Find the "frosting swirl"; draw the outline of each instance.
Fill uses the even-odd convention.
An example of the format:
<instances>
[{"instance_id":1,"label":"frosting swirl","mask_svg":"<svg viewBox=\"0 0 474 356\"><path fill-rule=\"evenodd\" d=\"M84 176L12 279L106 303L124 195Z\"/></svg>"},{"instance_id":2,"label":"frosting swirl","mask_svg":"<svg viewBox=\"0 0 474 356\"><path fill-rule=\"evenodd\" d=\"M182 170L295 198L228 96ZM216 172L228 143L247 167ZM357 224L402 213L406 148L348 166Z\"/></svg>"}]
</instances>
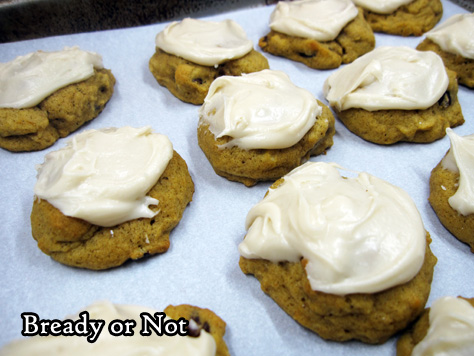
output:
<instances>
[{"instance_id":1,"label":"frosting swirl","mask_svg":"<svg viewBox=\"0 0 474 356\"><path fill-rule=\"evenodd\" d=\"M452 129L448 128L446 131L451 143L450 149L442 161L442 167L459 174L459 185L455 194L448 199L450 206L464 216L474 213L474 135L465 136L463 137L456 135Z\"/></svg>"},{"instance_id":2,"label":"frosting swirl","mask_svg":"<svg viewBox=\"0 0 474 356\"><path fill-rule=\"evenodd\" d=\"M393 12L399 7L410 3L415 0L376 0L378 1L370 0L352 0L355 4L373 12L381 14L388 14Z\"/></svg>"},{"instance_id":3,"label":"frosting swirl","mask_svg":"<svg viewBox=\"0 0 474 356\"><path fill-rule=\"evenodd\" d=\"M474 13L470 14L458 14L454 15L441 24L429 31L426 35L427 38L439 45L441 49L447 52L459 55L466 58L474 59Z\"/></svg>"},{"instance_id":4,"label":"frosting swirl","mask_svg":"<svg viewBox=\"0 0 474 356\"><path fill-rule=\"evenodd\" d=\"M280 71L268 70L247 74L238 77L230 76L223 76L214 80L200 110L200 122L209 124L209 129L217 139L224 136L232 137L231 141L221 146L222 148L236 146L245 149L274 149L290 147L299 141L315 123L317 117L323 111L311 93L294 85L286 74Z\"/></svg>"},{"instance_id":5,"label":"frosting swirl","mask_svg":"<svg viewBox=\"0 0 474 356\"><path fill-rule=\"evenodd\" d=\"M425 109L435 104L448 88L449 80L442 59L436 54L430 51L423 52L407 47L398 47L382 46L360 57L350 64L340 69L328 77L324 84L324 93L329 103L340 111L352 108L361 108L369 111L399 109L406 110Z\"/></svg>"},{"instance_id":6,"label":"frosting swirl","mask_svg":"<svg viewBox=\"0 0 474 356\"><path fill-rule=\"evenodd\" d=\"M276 6L270 17L270 26L272 30L293 36L314 39L320 41L330 41L335 39L343 28L358 15L358 11L351 0L300 0L291 2L279 1Z\"/></svg>"},{"instance_id":7,"label":"frosting swirl","mask_svg":"<svg viewBox=\"0 0 474 356\"><path fill-rule=\"evenodd\" d=\"M430 356L435 355L466 356L470 356L474 354L474 309L470 303L460 298L448 297L444 297L435 301L432 305L429 312L429 326L427 334L414 348L412 352L412 356Z\"/></svg>"},{"instance_id":8,"label":"frosting swirl","mask_svg":"<svg viewBox=\"0 0 474 356\"><path fill-rule=\"evenodd\" d=\"M12 61L5 63L0 63L0 108L16 108L16 109L33 107L55 91L68 85L82 81L90 77L94 74L94 68L103 68L101 56L95 53L81 50L77 47L65 48L61 51L53 52L47 52L39 51L20 56Z\"/></svg>"},{"instance_id":9,"label":"frosting swirl","mask_svg":"<svg viewBox=\"0 0 474 356\"><path fill-rule=\"evenodd\" d=\"M305 268L308 279L313 290L340 295L356 293L375 293L409 281L417 274L423 263L426 243L426 233L419 213L410 197L401 189L366 173L361 173L355 178L341 176L339 166L333 163L308 162L286 175L282 184L274 189L270 189L264 199L250 210L246 219L247 235L238 248L242 256L251 259L261 258L275 262L283 261L298 262L302 258L308 260Z\"/></svg>"},{"instance_id":10,"label":"frosting swirl","mask_svg":"<svg viewBox=\"0 0 474 356\"><path fill-rule=\"evenodd\" d=\"M0 351L1 355L27 356L31 355L40 356L110 355L131 356L135 355L176 356L188 355L205 356L216 356L216 343L211 334L202 329L199 337L181 336L158 336L155 332L148 336L141 336L139 332L141 322L140 313L146 312L153 316L156 310L138 306L113 304L109 302L98 302L83 310L89 312L90 319L100 319L105 321L106 325L103 329L97 341L90 344L85 337L73 336L36 336L15 341L7 345ZM107 326L114 320L134 320L137 326L133 336L114 336L109 333ZM78 319L77 315L69 319Z\"/></svg>"},{"instance_id":11,"label":"frosting swirl","mask_svg":"<svg viewBox=\"0 0 474 356\"><path fill-rule=\"evenodd\" d=\"M188 18L184 18L181 22L173 22L157 35L155 41L157 47L168 53L178 56L195 63L207 66L214 66L222 63L226 61L242 57L248 53L253 49L252 41L248 39L246 33L239 24L232 20L226 20L219 22L214 22Z\"/></svg>"},{"instance_id":12,"label":"frosting swirl","mask_svg":"<svg viewBox=\"0 0 474 356\"><path fill-rule=\"evenodd\" d=\"M140 128L123 127L98 130L89 130L74 136L63 149L48 153L43 164L38 166L37 182L34 189L35 195L39 198L46 200L65 215L79 218L100 226L112 226L141 217L151 218L158 213L150 209L148 205L158 205L158 200L145 195L156 183L168 164L173 154L172 144L166 136L152 132L150 127Z\"/></svg>"}]
</instances>

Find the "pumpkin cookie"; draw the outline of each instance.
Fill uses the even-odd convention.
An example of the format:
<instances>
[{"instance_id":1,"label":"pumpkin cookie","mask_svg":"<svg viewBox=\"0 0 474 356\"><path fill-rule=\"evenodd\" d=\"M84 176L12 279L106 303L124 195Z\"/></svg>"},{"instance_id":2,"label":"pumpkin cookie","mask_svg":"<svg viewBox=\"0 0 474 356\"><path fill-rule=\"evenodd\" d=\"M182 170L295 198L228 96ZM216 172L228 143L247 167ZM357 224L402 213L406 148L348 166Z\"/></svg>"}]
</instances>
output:
<instances>
[{"instance_id":1,"label":"pumpkin cookie","mask_svg":"<svg viewBox=\"0 0 474 356\"><path fill-rule=\"evenodd\" d=\"M364 9L364 15L374 32L381 32L394 35L409 36L420 36L431 29L438 23L442 16L443 12L443 7L440 0L396 0L382 1L360 0L353 0L354 3Z\"/></svg>"},{"instance_id":2,"label":"pumpkin cookie","mask_svg":"<svg viewBox=\"0 0 474 356\"><path fill-rule=\"evenodd\" d=\"M296 87L285 73L278 71L266 70L238 77L220 77L213 83L203 105L200 110L200 118L198 128L198 143L217 174L230 180L243 183L250 187L260 181L277 179L308 160L310 156L320 154L333 145L333 136L335 132L335 121L330 109L316 100L313 95L304 89Z\"/></svg>"},{"instance_id":3,"label":"pumpkin cookie","mask_svg":"<svg viewBox=\"0 0 474 356\"><path fill-rule=\"evenodd\" d=\"M169 234L179 221L194 192L194 185L184 160L172 149L172 145L165 136L152 133L149 128L138 129L123 128L96 131L92 130L77 135L65 149L48 154L38 172L38 180L35 186L35 198L31 215L32 233L40 249L57 261L70 266L99 270L119 266L129 259L138 259L144 256L165 252L169 247Z\"/></svg>"},{"instance_id":4,"label":"pumpkin cookie","mask_svg":"<svg viewBox=\"0 0 474 356\"><path fill-rule=\"evenodd\" d=\"M427 308L413 326L401 336L397 344L397 356L425 355L426 354L446 354L473 354L474 350L474 298L450 297L444 297L435 301L431 308Z\"/></svg>"},{"instance_id":5,"label":"pumpkin cookie","mask_svg":"<svg viewBox=\"0 0 474 356\"><path fill-rule=\"evenodd\" d=\"M474 27L474 14L458 14L453 16L440 25L427 33L425 40L417 46L417 50L428 51L432 51L438 54L442 59L447 68L457 73L459 83L470 88L474 88L474 38L471 34Z\"/></svg>"},{"instance_id":6,"label":"pumpkin cookie","mask_svg":"<svg viewBox=\"0 0 474 356\"><path fill-rule=\"evenodd\" d=\"M212 82L216 78L225 75L239 76L244 73L250 73L269 68L267 59L253 49L252 41L248 39L244 31L238 24L231 20L227 20L220 22L211 22L187 18L180 22L173 22L156 36L156 51L149 61L149 69L159 84L167 88L171 93L182 101L194 104L202 104Z\"/></svg>"},{"instance_id":7,"label":"pumpkin cookie","mask_svg":"<svg viewBox=\"0 0 474 356\"><path fill-rule=\"evenodd\" d=\"M474 135L462 137L455 134L450 128L446 130L451 142L451 148L440 162L433 170L430 177L430 191L429 202L443 225L457 238L470 246L472 252L474 253L474 200L471 189L473 176L469 173L474 165Z\"/></svg>"},{"instance_id":8,"label":"pumpkin cookie","mask_svg":"<svg viewBox=\"0 0 474 356\"><path fill-rule=\"evenodd\" d=\"M246 220L247 235L239 246L241 270L246 274L252 274L260 281L262 290L266 293L297 322L328 340L343 341L354 339L373 344L382 343L409 324L421 313L428 298L436 259L429 247L430 238L424 227L419 214L412 200L403 190L366 173L361 173L355 178L341 176L340 167L335 164L309 162L294 170L271 186L264 199L250 210Z\"/></svg>"},{"instance_id":9,"label":"pumpkin cookie","mask_svg":"<svg viewBox=\"0 0 474 356\"><path fill-rule=\"evenodd\" d=\"M76 47L57 52L36 52L18 58L11 62L0 65L0 86L2 90L0 101L0 147L12 151L33 151L45 149L61 138L66 136L99 115L113 94L115 79L110 70L102 68L102 58L94 53L82 51Z\"/></svg>"},{"instance_id":10,"label":"pumpkin cookie","mask_svg":"<svg viewBox=\"0 0 474 356\"><path fill-rule=\"evenodd\" d=\"M0 349L0 354L22 356L30 355L43 356L80 355L129 355L145 354L162 355L228 356L229 352L223 338L226 326L225 322L210 310L188 305L169 306L162 312L143 306L115 304L108 301L100 301L89 306L76 315L65 319L64 323L76 321L82 322L87 314L88 320L94 321L96 328L87 335L56 335L42 336L38 335L11 342ZM109 326L118 321L122 322L123 334L118 335L110 333ZM175 331L174 335L166 334L166 330ZM99 321L103 323L102 329L97 328ZM161 330L163 334L159 336L157 329ZM175 325L167 327L169 322ZM150 335L141 335L142 331Z\"/></svg>"},{"instance_id":11,"label":"pumpkin cookie","mask_svg":"<svg viewBox=\"0 0 474 356\"><path fill-rule=\"evenodd\" d=\"M319 69L329 69L336 68L343 64L350 63L360 56L372 50L375 46L375 38L372 30L365 20L361 9L357 9L350 0L305 0L301 1L287 2L282 1L278 3L271 16L270 22L271 32L260 39L259 46L266 52L300 62L312 68Z\"/></svg>"},{"instance_id":12,"label":"pumpkin cookie","mask_svg":"<svg viewBox=\"0 0 474 356\"><path fill-rule=\"evenodd\" d=\"M402 141L428 143L444 137L446 128L460 125L464 123L462 111L457 98L458 87L455 73L446 69L440 57L432 52L422 52L406 47L379 47L331 75L324 84L324 94L339 118L349 130L367 141L387 145Z\"/></svg>"}]
</instances>

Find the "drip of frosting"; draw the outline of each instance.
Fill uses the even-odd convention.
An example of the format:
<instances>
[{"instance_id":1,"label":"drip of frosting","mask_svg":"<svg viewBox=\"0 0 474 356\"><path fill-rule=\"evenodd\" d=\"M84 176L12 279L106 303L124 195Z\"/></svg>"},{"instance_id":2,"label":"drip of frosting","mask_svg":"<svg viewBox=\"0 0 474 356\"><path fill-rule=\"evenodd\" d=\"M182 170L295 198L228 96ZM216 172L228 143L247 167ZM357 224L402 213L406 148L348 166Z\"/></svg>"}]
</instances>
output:
<instances>
[{"instance_id":1,"label":"drip of frosting","mask_svg":"<svg viewBox=\"0 0 474 356\"><path fill-rule=\"evenodd\" d=\"M398 8L402 6L410 3L415 0L376 0L378 1L370 0L352 0L354 4L370 11L381 14L388 14L394 12Z\"/></svg>"},{"instance_id":2,"label":"drip of frosting","mask_svg":"<svg viewBox=\"0 0 474 356\"><path fill-rule=\"evenodd\" d=\"M450 149L442 161L442 167L459 174L459 185L455 194L448 199L450 206L464 216L474 213L474 135L465 136L463 137L456 135L452 129L448 128L446 131L451 143Z\"/></svg>"},{"instance_id":3,"label":"drip of frosting","mask_svg":"<svg viewBox=\"0 0 474 356\"><path fill-rule=\"evenodd\" d=\"M441 49L447 52L459 55L465 58L474 59L474 13L470 14L457 14L451 17L443 23L431 30L426 35L426 37L435 43L439 45Z\"/></svg>"},{"instance_id":4,"label":"drip of frosting","mask_svg":"<svg viewBox=\"0 0 474 356\"><path fill-rule=\"evenodd\" d=\"M425 109L435 104L446 91L449 81L442 59L436 54L430 51L423 52L407 47L398 47L382 46L360 57L353 62L329 76L324 84L324 93L329 103L340 111L352 108L361 108L369 111L399 109L408 110Z\"/></svg>"},{"instance_id":5,"label":"drip of frosting","mask_svg":"<svg viewBox=\"0 0 474 356\"><path fill-rule=\"evenodd\" d=\"M18 57L12 61L5 63L0 63L0 108L16 108L16 109L33 107L38 104L48 96L58 90L68 85L82 81L90 77L94 74L94 68L103 68L101 56L95 53L81 50L77 47L74 47L55 52L47 52L39 51Z\"/></svg>"},{"instance_id":6,"label":"drip of frosting","mask_svg":"<svg viewBox=\"0 0 474 356\"><path fill-rule=\"evenodd\" d=\"M463 299L451 297L444 297L435 301L432 305L429 312L429 326L427 334L414 348L411 356L470 356L474 355L474 309L470 303Z\"/></svg>"},{"instance_id":7,"label":"drip of frosting","mask_svg":"<svg viewBox=\"0 0 474 356\"><path fill-rule=\"evenodd\" d=\"M172 144L166 136L152 132L151 127L139 128L124 127L98 130L89 130L75 136L70 140L65 148L46 154L44 163L37 167L38 174L34 192L38 198L46 200L65 215L82 219L99 226L113 226L123 222L139 218L150 218L159 213L150 209L148 205L158 205L158 200L145 195L154 186L165 169L173 154Z\"/></svg>"},{"instance_id":8,"label":"drip of frosting","mask_svg":"<svg viewBox=\"0 0 474 356\"><path fill-rule=\"evenodd\" d=\"M280 1L275 8L270 17L270 26L272 30L293 36L308 38L320 41L330 41L335 39L343 28L358 15L358 11L351 0L300 0L291 2Z\"/></svg>"},{"instance_id":9,"label":"drip of frosting","mask_svg":"<svg viewBox=\"0 0 474 356\"><path fill-rule=\"evenodd\" d=\"M426 243L426 233L419 213L414 203L405 191L366 173L361 173L355 178L341 176L339 166L332 163L308 162L286 175L282 184L274 189L270 189L264 199L249 211L246 221L247 235L238 248L242 256L249 259L265 259L276 263L282 261L299 262L303 257L307 262L305 268L307 277L313 290L339 295L379 292L411 280L419 271L423 263Z\"/></svg>"},{"instance_id":10,"label":"drip of frosting","mask_svg":"<svg viewBox=\"0 0 474 356\"><path fill-rule=\"evenodd\" d=\"M110 355L132 356L137 355L172 356L192 355L201 356L215 356L216 350L216 344L212 336L203 329L198 337L184 336L159 336L153 332L148 336L140 336L141 324L140 313L145 312L153 316L157 311L145 307L128 305L118 305L107 302L97 302L83 310L89 313L90 319L100 319L106 322L97 341L89 344L86 337L72 336L36 336L15 341L7 345L0 351L0 355L31 356L29 355L41 356ZM114 336L109 333L108 326L113 320L135 320L134 336ZM78 319L78 315L68 319L74 320Z\"/></svg>"},{"instance_id":11,"label":"drip of frosting","mask_svg":"<svg viewBox=\"0 0 474 356\"><path fill-rule=\"evenodd\" d=\"M173 22L162 31L157 34L155 42L157 47L168 53L178 56L195 63L207 66L215 66L229 60L240 58L250 52L253 48L252 41L248 39L246 33L239 24L232 20L226 20L219 22L204 21L196 19L187 18L179 22Z\"/></svg>"},{"instance_id":12,"label":"drip of frosting","mask_svg":"<svg viewBox=\"0 0 474 356\"><path fill-rule=\"evenodd\" d=\"M221 146L223 148L237 146L243 149L276 149L290 147L299 141L309 130L314 125L317 116L323 111L311 93L294 85L286 74L280 71L264 70L259 72L247 74L238 77L230 76L223 76L214 80L200 110L201 122L209 123L209 129L217 139L226 135L232 138L230 142Z\"/></svg>"}]
</instances>

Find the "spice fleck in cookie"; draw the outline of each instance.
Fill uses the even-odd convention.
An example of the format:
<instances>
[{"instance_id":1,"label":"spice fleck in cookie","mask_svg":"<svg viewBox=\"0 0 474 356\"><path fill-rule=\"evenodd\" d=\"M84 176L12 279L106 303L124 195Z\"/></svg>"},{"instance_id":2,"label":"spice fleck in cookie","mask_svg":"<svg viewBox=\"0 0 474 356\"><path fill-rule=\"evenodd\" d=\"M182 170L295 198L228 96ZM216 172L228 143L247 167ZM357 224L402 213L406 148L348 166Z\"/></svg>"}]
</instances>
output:
<instances>
[{"instance_id":1,"label":"spice fleck in cookie","mask_svg":"<svg viewBox=\"0 0 474 356\"><path fill-rule=\"evenodd\" d=\"M451 146L446 155L433 170L430 177L430 192L429 201L442 224L459 240L468 244L474 254L474 199L472 187L474 186L474 177L473 173L474 165L474 135L471 135L462 137L455 134L451 129L447 129L447 134L450 138Z\"/></svg>"},{"instance_id":2,"label":"spice fleck in cookie","mask_svg":"<svg viewBox=\"0 0 474 356\"><path fill-rule=\"evenodd\" d=\"M446 128L460 125L464 123L462 111L457 98L458 87L455 73L446 69L441 58L433 52L423 52L407 47L382 46L363 56L329 76L324 84L324 94L340 119L349 130L367 141L387 145L402 141L428 143L444 137Z\"/></svg>"},{"instance_id":3,"label":"spice fleck in cookie","mask_svg":"<svg viewBox=\"0 0 474 356\"><path fill-rule=\"evenodd\" d=\"M194 185L184 160L175 152L169 139L164 135L153 133L149 127L139 129L125 127L86 131L72 138L64 149L46 154L44 163L38 167L38 178L34 190L35 198L31 215L32 233L41 250L59 262L72 266L98 270L119 266L129 259L139 259L143 256L166 252L169 247L169 234L179 221L194 192Z\"/></svg>"},{"instance_id":4,"label":"spice fleck in cookie","mask_svg":"<svg viewBox=\"0 0 474 356\"><path fill-rule=\"evenodd\" d=\"M353 0L354 3L364 9L364 16L374 31L403 36L420 36L431 29L438 23L442 16L443 12L443 7L440 0L386 0L382 1L366 0Z\"/></svg>"},{"instance_id":5,"label":"spice fleck in cookie","mask_svg":"<svg viewBox=\"0 0 474 356\"><path fill-rule=\"evenodd\" d=\"M243 183L249 187L260 181L277 179L308 160L310 156L320 154L332 146L335 129L335 120L329 108L317 101L311 93L294 85L286 74L280 71L265 70L237 77L224 76L215 80L200 110L200 118L198 128L198 143L217 174L230 180Z\"/></svg>"},{"instance_id":6,"label":"spice fleck in cookie","mask_svg":"<svg viewBox=\"0 0 474 356\"><path fill-rule=\"evenodd\" d=\"M303 0L294 2L279 1L271 15L270 22L271 32L260 39L259 46L266 52L300 62L312 68L319 69L327 69L336 68L343 64L349 63L358 57L372 50L375 46L375 38L372 30L364 18L362 9L358 10L350 0Z\"/></svg>"},{"instance_id":7,"label":"spice fleck in cookie","mask_svg":"<svg viewBox=\"0 0 474 356\"><path fill-rule=\"evenodd\" d=\"M89 328L85 331L93 335L76 334L72 335L65 330L59 330L60 334L44 336L38 335L11 342L0 349L0 355L29 356L27 355L46 356L106 355L134 355L179 356L187 355L204 356L229 356L224 338L226 323L210 310L188 305L169 306L162 312L144 306L115 304L108 301L94 302L76 315L66 318L63 322L65 326L77 321L83 325L86 315L91 327L92 320L96 323L103 322L102 329L97 323L95 329ZM120 323L122 332L117 334L117 323ZM55 319L56 325L61 322ZM55 330L59 329L58 325Z\"/></svg>"},{"instance_id":8,"label":"spice fleck in cookie","mask_svg":"<svg viewBox=\"0 0 474 356\"><path fill-rule=\"evenodd\" d=\"M243 73L250 73L269 68L267 59L261 54L253 49L252 41L248 39L243 29L234 20L226 20L219 22L213 22L187 18L179 22L173 22L156 36L156 51L149 61L149 69L159 84L167 88L171 93L182 101L194 104L202 104L212 82L215 78L225 75L239 76Z\"/></svg>"},{"instance_id":9,"label":"spice fleck in cookie","mask_svg":"<svg viewBox=\"0 0 474 356\"><path fill-rule=\"evenodd\" d=\"M66 136L99 115L113 94L115 79L110 70L103 68L101 56L92 52L82 51L77 46L56 52L44 52L40 51L21 56L8 63L0 63L0 147L12 151L32 151L41 150L50 146L60 138Z\"/></svg>"},{"instance_id":10,"label":"spice fleck in cookie","mask_svg":"<svg viewBox=\"0 0 474 356\"><path fill-rule=\"evenodd\" d=\"M438 54L443 60L445 66L451 70L457 72L459 83L470 88L474 88L474 14L456 14L427 33L425 39L417 46L417 50L432 51Z\"/></svg>"},{"instance_id":11,"label":"spice fleck in cookie","mask_svg":"<svg viewBox=\"0 0 474 356\"><path fill-rule=\"evenodd\" d=\"M433 302L432 306L424 311L419 319L410 329L401 336L397 344L397 356L417 356L440 355L474 355L474 298L452 297L441 297Z\"/></svg>"},{"instance_id":12,"label":"spice fleck in cookie","mask_svg":"<svg viewBox=\"0 0 474 356\"><path fill-rule=\"evenodd\" d=\"M373 344L382 343L397 332L403 329L421 313L428 298L436 259L429 249L430 236L425 230L419 213L410 197L401 189L366 173L360 173L355 177L341 175L342 168L333 163L309 162L294 170L272 185L263 200L254 206L249 212L246 219L247 234L239 246L241 270L246 274L253 274L260 282L262 290L266 293L297 322L328 340L343 341L354 339Z\"/></svg>"}]
</instances>

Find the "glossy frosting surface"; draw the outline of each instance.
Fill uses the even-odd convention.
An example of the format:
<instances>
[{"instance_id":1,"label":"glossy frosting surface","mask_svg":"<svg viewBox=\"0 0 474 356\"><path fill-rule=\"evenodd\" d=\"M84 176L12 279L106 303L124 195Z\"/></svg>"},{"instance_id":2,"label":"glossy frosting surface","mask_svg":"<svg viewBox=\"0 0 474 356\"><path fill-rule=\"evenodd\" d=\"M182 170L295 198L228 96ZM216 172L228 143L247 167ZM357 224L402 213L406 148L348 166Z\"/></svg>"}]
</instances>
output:
<instances>
[{"instance_id":1,"label":"glossy frosting surface","mask_svg":"<svg viewBox=\"0 0 474 356\"><path fill-rule=\"evenodd\" d=\"M384 290L411 280L418 272L423 262L426 243L426 234L419 212L408 194L401 189L366 173L360 173L355 177L341 175L342 168L333 163L308 162L286 175L283 184L274 189L270 189L266 197L249 211L246 221L247 235L238 248L243 257L253 259L261 258L275 262L283 261L298 262L303 258L307 260L306 273L313 290L340 295L355 293L372 293ZM355 174L348 171L349 176Z\"/></svg>"},{"instance_id":2,"label":"glossy frosting surface","mask_svg":"<svg viewBox=\"0 0 474 356\"><path fill-rule=\"evenodd\" d=\"M330 41L336 38L342 29L344 27L357 16L358 10L350 0L301 0L289 2L283 1L278 2L270 18L270 26L272 30L293 36L314 39L320 41Z\"/></svg>"},{"instance_id":3,"label":"glossy frosting surface","mask_svg":"<svg viewBox=\"0 0 474 356\"><path fill-rule=\"evenodd\" d=\"M152 132L150 127L139 128L123 127L85 131L73 137L64 148L47 154L43 163L37 167L38 173L34 193L38 198L46 200L61 211L65 215L80 218L98 226L113 226L123 222L143 217L151 218L159 212L151 210L148 206L160 204L157 200L145 194L154 186L165 169L173 154L172 144L166 136Z\"/></svg>"},{"instance_id":4,"label":"glossy frosting surface","mask_svg":"<svg viewBox=\"0 0 474 356\"><path fill-rule=\"evenodd\" d=\"M179 22L176 21L167 26L164 30L157 34L155 42L157 47L168 53L181 57L192 62L207 66L215 66L226 61L242 57L248 53L253 49L253 45L252 41L248 39L246 34L242 27L233 20L225 20L218 22L205 21L191 18L186 18Z\"/></svg>"},{"instance_id":5,"label":"glossy frosting surface","mask_svg":"<svg viewBox=\"0 0 474 356\"><path fill-rule=\"evenodd\" d=\"M264 70L259 72L247 74L238 77L232 76L223 76L214 80L200 110L201 121L210 125L209 129L216 138L229 136L233 139L221 148L236 146L245 149L274 149L290 147L299 141L315 123L317 116L321 114L322 110L313 95L308 91L293 84L284 72L271 70Z\"/></svg>"},{"instance_id":6,"label":"glossy frosting surface","mask_svg":"<svg viewBox=\"0 0 474 356\"><path fill-rule=\"evenodd\" d=\"M27 108L35 106L48 96L59 89L71 84L79 82L91 77L94 73L94 68L103 68L101 56L95 53L81 50L78 47L66 48L61 51L49 52L37 51L17 58L7 63L0 63L0 108Z\"/></svg>"},{"instance_id":7,"label":"glossy frosting surface","mask_svg":"<svg viewBox=\"0 0 474 356\"><path fill-rule=\"evenodd\" d=\"M366 54L340 69L328 77L324 84L323 90L327 100L340 111L352 108L361 108L369 111L399 109L406 110L425 109L435 104L446 91L449 81L442 59L436 54L430 51L423 52L407 47L400 47L382 46Z\"/></svg>"},{"instance_id":8,"label":"glossy frosting surface","mask_svg":"<svg viewBox=\"0 0 474 356\"><path fill-rule=\"evenodd\" d=\"M427 335L413 349L412 356L470 356L474 355L474 309L470 303L463 299L451 297L443 297L433 302L429 312L429 319L430 323Z\"/></svg>"},{"instance_id":9,"label":"glossy frosting surface","mask_svg":"<svg viewBox=\"0 0 474 356\"><path fill-rule=\"evenodd\" d=\"M454 15L441 24L429 31L425 36L437 44L445 51L450 53L457 54L465 58L474 59L474 14L458 14Z\"/></svg>"},{"instance_id":10,"label":"glossy frosting surface","mask_svg":"<svg viewBox=\"0 0 474 356\"><path fill-rule=\"evenodd\" d=\"M410 3L415 0L356 0L352 0L355 4L376 13L383 14L388 14L393 12L399 7Z\"/></svg>"},{"instance_id":11,"label":"glossy frosting surface","mask_svg":"<svg viewBox=\"0 0 474 356\"><path fill-rule=\"evenodd\" d=\"M462 137L454 133L452 129L448 128L446 131L451 143L450 149L445 157L442 161L442 167L460 174L460 176L456 193L452 196L448 200L451 207L463 215L474 214L474 135L470 135Z\"/></svg>"}]
</instances>

